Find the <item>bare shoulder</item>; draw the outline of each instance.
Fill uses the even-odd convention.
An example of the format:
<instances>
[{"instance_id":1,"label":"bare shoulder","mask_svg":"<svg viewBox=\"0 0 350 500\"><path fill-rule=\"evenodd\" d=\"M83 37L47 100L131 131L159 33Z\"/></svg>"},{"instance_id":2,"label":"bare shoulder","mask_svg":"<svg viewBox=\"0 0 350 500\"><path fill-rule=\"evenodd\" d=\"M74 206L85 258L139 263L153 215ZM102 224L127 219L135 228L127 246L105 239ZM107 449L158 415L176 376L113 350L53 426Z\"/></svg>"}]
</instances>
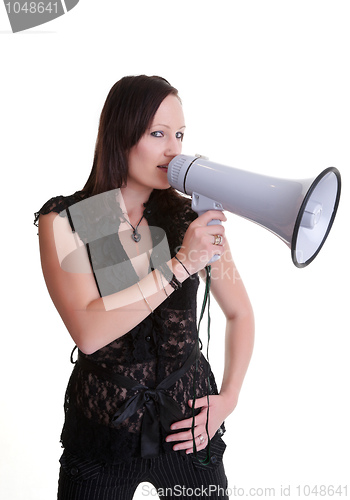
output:
<instances>
[{"instance_id":1,"label":"bare shoulder","mask_svg":"<svg viewBox=\"0 0 350 500\"><path fill-rule=\"evenodd\" d=\"M61 217L57 213L51 212L39 217L39 240L42 269L48 290L53 301L64 321L73 310L85 309L89 302L99 297L85 246L77 234L72 232L67 217Z\"/></svg>"},{"instance_id":2,"label":"bare shoulder","mask_svg":"<svg viewBox=\"0 0 350 500\"><path fill-rule=\"evenodd\" d=\"M39 239L42 258L49 257L57 259L62 269L70 272L85 273L89 273L91 270L84 244L79 237L77 233L72 231L71 227L67 218L52 212L45 215L41 215L39 219Z\"/></svg>"}]
</instances>

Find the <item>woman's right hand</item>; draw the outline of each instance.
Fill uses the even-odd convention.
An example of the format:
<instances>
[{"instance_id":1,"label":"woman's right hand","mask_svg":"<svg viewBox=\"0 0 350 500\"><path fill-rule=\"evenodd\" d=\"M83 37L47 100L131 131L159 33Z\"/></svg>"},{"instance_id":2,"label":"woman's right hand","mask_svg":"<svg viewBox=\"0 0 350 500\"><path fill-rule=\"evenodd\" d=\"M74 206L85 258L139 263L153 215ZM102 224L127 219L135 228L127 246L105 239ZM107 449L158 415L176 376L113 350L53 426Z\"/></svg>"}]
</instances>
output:
<instances>
[{"instance_id":1,"label":"woman's right hand","mask_svg":"<svg viewBox=\"0 0 350 500\"><path fill-rule=\"evenodd\" d=\"M177 255L178 259L182 262L191 275L204 268L215 255L222 255L224 251L225 235L225 231L222 224L207 225L213 220L219 220L223 222L228 220L222 211L214 210L210 210L201 215L190 224L185 234L182 245ZM221 240L220 244L215 244L215 240L217 235L221 236Z\"/></svg>"}]
</instances>

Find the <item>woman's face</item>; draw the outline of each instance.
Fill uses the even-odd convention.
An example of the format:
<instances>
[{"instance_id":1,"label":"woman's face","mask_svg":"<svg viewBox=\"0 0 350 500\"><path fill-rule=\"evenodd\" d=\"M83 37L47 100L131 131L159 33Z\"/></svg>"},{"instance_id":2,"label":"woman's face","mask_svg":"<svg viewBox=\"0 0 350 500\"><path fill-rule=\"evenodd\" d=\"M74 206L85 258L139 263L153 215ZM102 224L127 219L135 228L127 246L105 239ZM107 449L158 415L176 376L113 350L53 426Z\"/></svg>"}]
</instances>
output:
<instances>
[{"instance_id":1,"label":"woman's face","mask_svg":"<svg viewBox=\"0 0 350 500\"><path fill-rule=\"evenodd\" d=\"M184 117L181 104L177 97L173 95L169 95L161 103L155 115L150 127L135 146L130 149L128 160L128 169L127 188L131 188L139 190L168 189L169 185L167 178L167 167L170 161L177 155L181 153L182 147L182 142L185 126Z\"/></svg>"}]
</instances>

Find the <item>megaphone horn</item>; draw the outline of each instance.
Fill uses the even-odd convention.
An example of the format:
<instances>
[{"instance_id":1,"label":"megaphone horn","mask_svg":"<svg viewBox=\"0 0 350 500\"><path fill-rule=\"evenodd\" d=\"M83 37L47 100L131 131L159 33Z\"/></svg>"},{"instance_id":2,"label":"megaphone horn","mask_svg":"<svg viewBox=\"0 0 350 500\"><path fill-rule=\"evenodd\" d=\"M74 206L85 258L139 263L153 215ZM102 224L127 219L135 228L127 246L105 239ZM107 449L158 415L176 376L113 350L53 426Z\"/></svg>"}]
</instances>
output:
<instances>
[{"instance_id":1,"label":"megaphone horn","mask_svg":"<svg viewBox=\"0 0 350 500\"><path fill-rule=\"evenodd\" d=\"M289 180L254 173L210 161L200 156L177 155L168 165L168 181L172 187L192 197L192 208L198 213L213 209L226 210L252 221L266 228L284 241L290 249L293 262L299 268L305 267L314 260L326 240L334 220L340 199L341 183L340 171L333 167L327 168L314 179L300 180Z\"/></svg>"}]
</instances>

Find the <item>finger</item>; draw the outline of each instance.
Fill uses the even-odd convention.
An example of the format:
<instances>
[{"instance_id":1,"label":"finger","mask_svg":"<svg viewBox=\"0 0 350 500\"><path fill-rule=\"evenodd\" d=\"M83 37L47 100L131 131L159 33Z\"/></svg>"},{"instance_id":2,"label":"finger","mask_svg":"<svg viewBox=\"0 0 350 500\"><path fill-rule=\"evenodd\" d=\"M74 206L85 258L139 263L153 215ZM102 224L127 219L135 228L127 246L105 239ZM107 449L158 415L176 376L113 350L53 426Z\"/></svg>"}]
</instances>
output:
<instances>
[{"instance_id":1,"label":"finger","mask_svg":"<svg viewBox=\"0 0 350 500\"><path fill-rule=\"evenodd\" d=\"M187 419L175 422L170 426L170 430L176 430L185 428L186 429L191 429L193 425L194 427L205 424L207 415L207 410L208 406L206 397L202 397L204 398L199 398L202 400L202 404L195 404L195 408L201 408L201 410L194 418L194 423L193 420L193 416ZM189 402L190 406L193 404Z\"/></svg>"},{"instance_id":2,"label":"finger","mask_svg":"<svg viewBox=\"0 0 350 500\"><path fill-rule=\"evenodd\" d=\"M173 431L183 429L187 430L192 428L193 421L193 417L186 419L173 423L169 428ZM204 412L200 412L195 418L194 425L196 427L199 425L203 425L206 421L206 409Z\"/></svg>"},{"instance_id":3,"label":"finger","mask_svg":"<svg viewBox=\"0 0 350 500\"><path fill-rule=\"evenodd\" d=\"M213 236L212 234L212 245L214 245L216 247L223 247L224 245L224 237L222 235L218 234L214 234Z\"/></svg>"},{"instance_id":4,"label":"finger","mask_svg":"<svg viewBox=\"0 0 350 500\"><path fill-rule=\"evenodd\" d=\"M170 426L170 429L174 431L175 430L181 429L185 428L188 429L192 427L192 423L193 419L192 418L188 418L174 423Z\"/></svg>"},{"instance_id":5,"label":"finger","mask_svg":"<svg viewBox=\"0 0 350 500\"><path fill-rule=\"evenodd\" d=\"M193 440L193 438L192 429L187 429L184 431L172 434L170 434L165 438L166 442L182 441L186 441ZM204 434L206 431L205 423L204 423L196 426L195 425L194 431L194 435L197 436L201 434Z\"/></svg>"},{"instance_id":6,"label":"finger","mask_svg":"<svg viewBox=\"0 0 350 500\"><path fill-rule=\"evenodd\" d=\"M208 401L207 396L205 396L195 400L195 403L194 408L207 407L208 407ZM189 405L192 409L193 403L193 399L189 399L188 402Z\"/></svg>"},{"instance_id":7,"label":"finger","mask_svg":"<svg viewBox=\"0 0 350 500\"><path fill-rule=\"evenodd\" d=\"M187 441L191 439L192 435L191 431L183 431L185 432L180 432L175 434L171 434L166 437L166 442L172 442L177 441L175 442L182 441Z\"/></svg>"},{"instance_id":8,"label":"finger","mask_svg":"<svg viewBox=\"0 0 350 500\"><path fill-rule=\"evenodd\" d=\"M173 447L174 452L175 451L186 450L186 454L193 453L194 449L193 443L193 439L191 438L190 440L184 441L180 443L176 443ZM207 444L207 437L205 433L204 432L199 434L195 437L195 443L197 452L198 451L205 448Z\"/></svg>"},{"instance_id":9,"label":"finger","mask_svg":"<svg viewBox=\"0 0 350 500\"><path fill-rule=\"evenodd\" d=\"M208 441L207 435L203 433L198 435L195 440L196 447L196 451L199 451L206 448ZM191 445L186 451L186 454L189 454L194 452L194 447L193 442L192 440Z\"/></svg>"},{"instance_id":10,"label":"finger","mask_svg":"<svg viewBox=\"0 0 350 500\"><path fill-rule=\"evenodd\" d=\"M221 225L215 224L217 225L214 225L206 226L206 230L208 234L219 234L224 235L225 233L225 228Z\"/></svg>"}]
</instances>

